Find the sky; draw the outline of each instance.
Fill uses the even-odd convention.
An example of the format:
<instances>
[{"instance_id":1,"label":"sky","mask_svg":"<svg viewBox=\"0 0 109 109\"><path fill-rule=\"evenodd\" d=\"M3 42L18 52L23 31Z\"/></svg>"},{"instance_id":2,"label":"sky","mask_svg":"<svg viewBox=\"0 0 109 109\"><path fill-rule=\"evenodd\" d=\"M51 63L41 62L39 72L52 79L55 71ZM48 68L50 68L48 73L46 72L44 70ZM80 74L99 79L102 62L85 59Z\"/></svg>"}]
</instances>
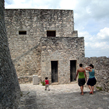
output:
<instances>
[{"instance_id":1,"label":"sky","mask_svg":"<svg viewBox=\"0 0 109 109\"><path fill-rule=\"evenodd\" d=\"M109 57L109 0L5 0L5 8L8 9L16 9L16 8L20 9L24 8L22 9L64 9L73 10L74 12L74 29L78 31L78 37L84 37L85 45L85 57L99 57L103 56Z\"/></svg>"}]
</instances>

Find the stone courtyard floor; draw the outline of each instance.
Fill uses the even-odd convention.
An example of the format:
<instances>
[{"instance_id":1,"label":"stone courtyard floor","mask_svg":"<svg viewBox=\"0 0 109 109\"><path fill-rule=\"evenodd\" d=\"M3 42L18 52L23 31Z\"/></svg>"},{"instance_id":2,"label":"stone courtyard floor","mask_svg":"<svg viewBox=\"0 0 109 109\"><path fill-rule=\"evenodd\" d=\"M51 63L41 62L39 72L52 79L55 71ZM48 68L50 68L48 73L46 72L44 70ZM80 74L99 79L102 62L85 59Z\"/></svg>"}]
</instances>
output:
<instances>
[{"instance_id":1,"label":"stone courtyard floor","mask_svg":"<svg viewBox=\"0 0 109 109\"><path fill-rule=\"evenodd\" d=\"M71 83L73 84L56 85L50 85L50 91L45 91L44 89L45 87L41 85L25 84L20 84L21 89L22 93L21 95L22 95L20 102L19 108L17 109L109 109L109 93L102 91L95 91L93 95L91 95L89 94L89 90L86 86L84 89L84 93L85 92L83 96L81 95L80 94L80 89L77 83Z\"/></svg>"}]
</instances>

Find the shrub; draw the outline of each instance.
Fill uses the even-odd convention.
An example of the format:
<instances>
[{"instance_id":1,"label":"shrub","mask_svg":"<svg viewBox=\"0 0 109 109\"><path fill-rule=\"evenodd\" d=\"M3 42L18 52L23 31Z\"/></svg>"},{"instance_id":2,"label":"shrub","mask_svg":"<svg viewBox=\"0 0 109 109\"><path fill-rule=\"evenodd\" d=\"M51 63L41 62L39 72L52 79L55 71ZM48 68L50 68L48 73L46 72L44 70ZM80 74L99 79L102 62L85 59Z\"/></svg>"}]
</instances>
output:
<instances>
[{"instance_id":1,"label":"shrub","mask_svg":"<svg viewBox=\"0 0 109 109\"><path fill-rule=\"evenodd\" d=\"M41 82L42 86L45 86L45 81L43 81Z\"/></svg>"}]
</instances>

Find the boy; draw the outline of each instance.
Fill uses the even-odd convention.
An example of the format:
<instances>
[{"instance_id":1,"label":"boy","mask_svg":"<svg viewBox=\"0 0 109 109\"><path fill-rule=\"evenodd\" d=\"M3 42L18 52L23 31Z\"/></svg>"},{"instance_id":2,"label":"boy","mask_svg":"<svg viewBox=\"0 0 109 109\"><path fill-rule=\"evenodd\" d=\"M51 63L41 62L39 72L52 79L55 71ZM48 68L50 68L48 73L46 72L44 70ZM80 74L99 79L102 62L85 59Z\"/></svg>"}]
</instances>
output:
<instances>
[{"instance_id":1,"label":"boy","mask_svg":"<svg viewBox=\"0 0 109 109\"><path fill-rule=\"evenodd\" d=\"M49 81L47 76L45 79L45 89L46 91L48 87L48 91L50 91L49 86Z\"/></svg>"}]
</instances>

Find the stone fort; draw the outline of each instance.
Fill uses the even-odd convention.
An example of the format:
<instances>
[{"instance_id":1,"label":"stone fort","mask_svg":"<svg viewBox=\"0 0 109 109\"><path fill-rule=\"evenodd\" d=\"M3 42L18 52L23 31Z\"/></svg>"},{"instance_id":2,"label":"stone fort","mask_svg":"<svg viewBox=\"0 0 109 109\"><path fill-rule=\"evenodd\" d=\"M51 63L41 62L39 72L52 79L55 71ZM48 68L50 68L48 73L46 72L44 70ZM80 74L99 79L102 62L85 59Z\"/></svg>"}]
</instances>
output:
<instances>
[{"instance_id":1,"label":"stone fort","mask_svg":"<svg viewBox=\"0 0 109 109\"><path fill-rule=\"evenodd\" d=\"M5 22L10 51L11 55L11 57L15 66L16 71L19 78L19 82L22 83L31 82L33 77L31 76L36 75L40 76L43 81L45 77L48 77L51 83L56 83L63 84L69 83L76 80L75 79L76 71L78 67L79 63L83 63L85 67L85 65L89 65L90 63L94 64L96 72L96 75L98 83L98 87L102 87L102 89L108 91L109 89L107 86L109 86L109 58L105 57L95 57L87 58L85 57L84 48L84 37L78 37L78 32L74 30L74 19L73 10L43 9L5 9Z\"/></svg>"}]
</instances>

